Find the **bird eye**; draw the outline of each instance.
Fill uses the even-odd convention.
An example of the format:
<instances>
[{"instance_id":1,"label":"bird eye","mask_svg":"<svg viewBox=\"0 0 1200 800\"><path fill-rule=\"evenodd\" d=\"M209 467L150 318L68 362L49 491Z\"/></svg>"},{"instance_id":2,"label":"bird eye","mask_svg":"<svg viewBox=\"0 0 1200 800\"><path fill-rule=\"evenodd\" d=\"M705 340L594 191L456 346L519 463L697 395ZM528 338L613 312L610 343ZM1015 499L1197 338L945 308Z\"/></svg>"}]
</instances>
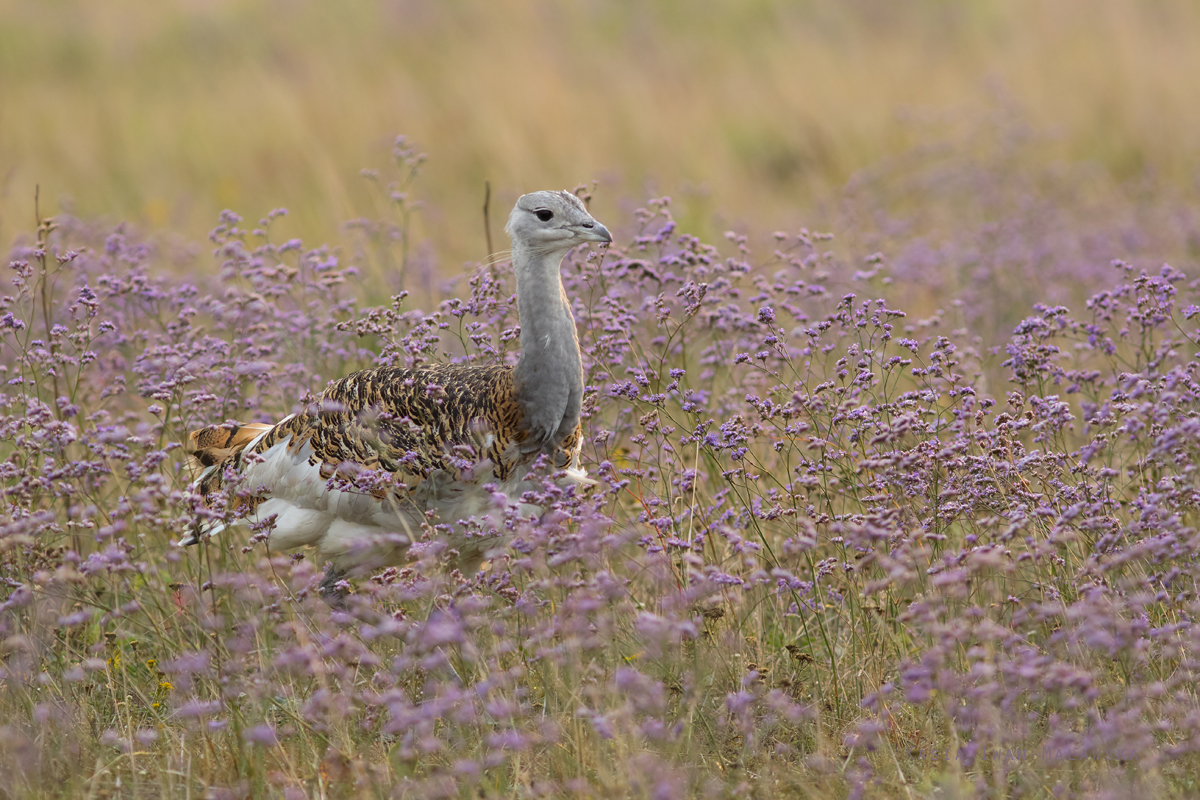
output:
<instances>
[{"instance_id":1,"label":"bird eye","mask_svg":"<svg viewBox=\"0 0 1200 800\"><path fill-rule=\"evenodd\" d=\"M539 220L545 222L549 221L554 217L553 212L547 209L540 209L535 212Z\"/></svg>"}]
</instances>

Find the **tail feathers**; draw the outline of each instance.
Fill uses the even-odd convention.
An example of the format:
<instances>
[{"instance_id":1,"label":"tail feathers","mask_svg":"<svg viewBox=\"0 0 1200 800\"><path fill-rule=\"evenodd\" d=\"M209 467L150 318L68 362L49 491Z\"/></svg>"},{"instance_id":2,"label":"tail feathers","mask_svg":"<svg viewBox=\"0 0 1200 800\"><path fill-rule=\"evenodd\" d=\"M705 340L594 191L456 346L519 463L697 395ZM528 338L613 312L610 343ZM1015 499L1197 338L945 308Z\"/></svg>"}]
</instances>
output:
<instances>
[{"instance_id":1,"label":"tail feathers","mask_svg":"<svg viewBox=\"0 0 1200 800\"><path fill-rule=\"evenodd\" d=\"M226 529L225 523L219 522L204 523L197 529L190 532L178 541L178 545L184 547L194 545L200 543L203 535L207 533L210 537L214 537Z\"/></svg>"},{"instance_id":2,"label":"tail feathers","mask_svg":"<svg viewBox=\"0 0 1200 800\"><path fill-rule=\"evenodd\" d=\"M187 465L193 481L193 488L206 496L209 492L220 488L220 471L229 460L256 443L259 438L266 435L276 425L261 423L247 423L234 426L222 425L211 426L189 433L187 449ZM215 536L225 529L225 524L217 520L199 524L198 528L190 532L179 541L179 545L187 546L199 543L203 535ZM238 503L240 508L251 512L257 505L259 498L245 498Z\"/></svg>"},{"instance_id":3,"label":"tail feathers","mask_svg":"<svg viewBox=\"0 0 1200 800\"><path fill-rule=\"evenodd\" d=\"M275 427L273 424L259 423L247 423L232 427L224 425L211 426L189 433L187 464L194 481L201 478L216 465L220 464L252 443L256 438Z\"/></svg>"},{"instance_id":4,"label":"tail feathers","mask_svg":"<svg viewBox=\"0 0 1200 800\"><path fill-rule=\"evenodd\" d=\"M598 481L589 477L585 469L576 465L566 469L566 474L568 479L573 482L580 485L587 486L597 485Z\"/></svg>"}]
</instances>

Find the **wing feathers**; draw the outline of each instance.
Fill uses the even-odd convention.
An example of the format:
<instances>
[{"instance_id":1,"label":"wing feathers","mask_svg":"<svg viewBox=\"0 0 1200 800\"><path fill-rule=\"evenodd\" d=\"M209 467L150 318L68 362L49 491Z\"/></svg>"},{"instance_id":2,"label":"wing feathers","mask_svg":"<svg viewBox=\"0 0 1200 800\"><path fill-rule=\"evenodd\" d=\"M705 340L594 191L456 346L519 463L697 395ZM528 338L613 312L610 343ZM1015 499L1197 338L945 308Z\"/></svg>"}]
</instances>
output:
<instances>
[{"instance_id":1,"label":"wing feathers","mask_svg":"<svg viewBox=\"0 0 1200 800\"><path fill-rule=\"evenodd\" d=\"M229 470L245 474L246 483L265 486L269 496L237 499L240 513L259 520L277 514L272 544L282 548L313 544L322 550L338 548L361 534L360 527L382 530L381 523L396 531L398 505L374 491L331 491L326 482L335 474L353 475L356 467L396 474L400 505L457 508L466 500L457 496L484 479L517 486L523 473L515 471L534 460L544 450L529 439L514 391L512 369L504 366L445 365L415 369L383 368L364 370L330 384L315 403L273 425L250 423L237 426L212 426L189 434L188 462L197 492L205 496L222 488ZM588 481L579 467L581 432L578 427L549 451L556 467L566 467L573 482ZM200 539L198 531L180 543L190 545Z\"/></svg>"}]
</instances>

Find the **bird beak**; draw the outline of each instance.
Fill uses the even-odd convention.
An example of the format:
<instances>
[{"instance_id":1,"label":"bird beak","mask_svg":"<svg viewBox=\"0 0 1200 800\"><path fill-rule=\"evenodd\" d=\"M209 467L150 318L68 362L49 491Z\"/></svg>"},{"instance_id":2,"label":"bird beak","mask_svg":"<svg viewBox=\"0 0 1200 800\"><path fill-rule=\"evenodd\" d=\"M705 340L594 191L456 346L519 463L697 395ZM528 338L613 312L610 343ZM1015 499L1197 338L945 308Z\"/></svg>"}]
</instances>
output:
<instances>
[{"instance_id":1,"label":"bird beak","mask_svg":"<svg viewBox=\"0 0 1200 800\"><path fill-rule=\"evenodd\" d=\"M611 234L605 226L595 221L591 227L584 227L580 226L577 230L583 240L606 243L611 243L613 240Z\"/></svg>"}]
</instances>

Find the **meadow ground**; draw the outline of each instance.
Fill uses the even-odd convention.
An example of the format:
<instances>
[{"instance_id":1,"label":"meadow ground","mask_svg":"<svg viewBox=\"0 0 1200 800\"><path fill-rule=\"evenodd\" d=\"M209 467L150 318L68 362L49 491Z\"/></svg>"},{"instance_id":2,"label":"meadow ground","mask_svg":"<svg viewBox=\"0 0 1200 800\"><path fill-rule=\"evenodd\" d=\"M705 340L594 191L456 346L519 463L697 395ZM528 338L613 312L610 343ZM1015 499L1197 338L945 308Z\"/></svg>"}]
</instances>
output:
<instances>
[{"instance_id":1,"label":"meadow ground","mask_svg":"<svg viewBox=\"0 0 1200 800\"><path fill-rule=\"evenodd\" d=\"M0 485L0 797L1083 797L1196 795L1200 725L1199 601L1200 271L1200 114L1189 96L1200 17L1190 3L917 3L900 15L889 3L599 4L390 4L335 7L312 3L29 3L9 1L0 15L0 234L13 248L0 292ZM359 578L348 609L333 612L314 595L322 564L269 550L245 529L184 551L171 543L222 507L204 508L189 490L180 448L187 431L216 421L277 418L334 378L373 364L513 360L517 321L507 263L484 263L483 183L491 181L493 248L503 247L502 220L519 191L596 180L581 189L617 243L573 254L563 266L585 353L585 463L598 484L581 493L543 485L541 522L506 517L507 550L474 580L447 572L435 519L406 567Z\"/></svg>"}]
</instances>

